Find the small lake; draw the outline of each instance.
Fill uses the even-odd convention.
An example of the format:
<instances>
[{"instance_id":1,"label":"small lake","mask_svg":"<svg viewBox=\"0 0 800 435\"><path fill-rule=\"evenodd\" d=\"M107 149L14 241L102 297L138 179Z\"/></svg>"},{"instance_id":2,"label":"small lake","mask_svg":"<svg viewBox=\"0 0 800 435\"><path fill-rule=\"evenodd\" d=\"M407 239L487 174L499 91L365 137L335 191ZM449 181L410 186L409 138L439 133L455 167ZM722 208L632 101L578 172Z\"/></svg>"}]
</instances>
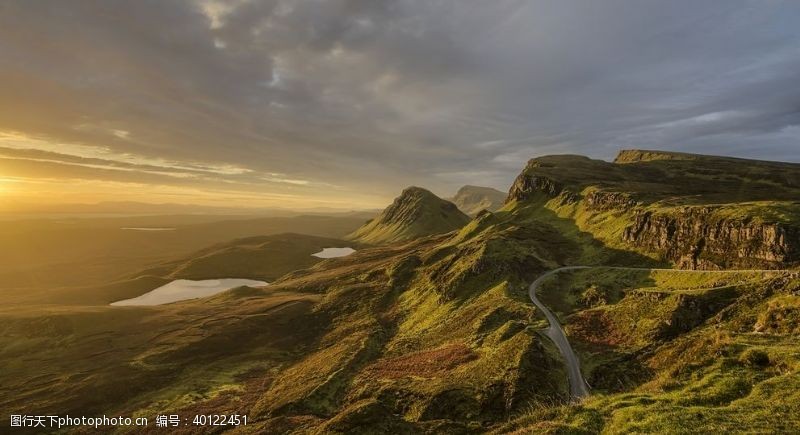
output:
<instances>
[{"instance_id":1,"label":"small lake","mask_svg":"<svg viewBox=\"0 0 800 435\"><path fill-rule=\"evenodd\" d=\"M242 286L258 287L267 285L267 282L247 279L235 279L227 278L225 279L203 280L187 280L183 279L175 280L156 289L135 298L123 300L111 303L112 306L143 306L158 305L191 299L206 297L228 290Z\"/></svg>"},{"instance_id":2,"label":"small lake","mask_svg":"<svg viewBox=\"0 0 800 435\"><path fill-rule=\"evenodd\" d=\"M312 254L312 256L325 259L330 258L335 258L342 257L350 255L357 251L349 247L342 248L324 248L322 251Z\"/></svg>"}]
</instances>

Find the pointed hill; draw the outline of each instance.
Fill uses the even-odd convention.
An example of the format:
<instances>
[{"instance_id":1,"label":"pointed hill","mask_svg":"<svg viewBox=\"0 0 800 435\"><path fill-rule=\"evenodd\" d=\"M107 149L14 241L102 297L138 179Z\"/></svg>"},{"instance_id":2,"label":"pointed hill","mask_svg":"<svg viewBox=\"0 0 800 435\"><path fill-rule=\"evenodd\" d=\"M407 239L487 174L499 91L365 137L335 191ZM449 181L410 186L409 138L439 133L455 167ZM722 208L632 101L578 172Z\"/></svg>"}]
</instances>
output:
<instances>
[{"instance_id":1,"label":"pointed hill","mask_svg":"<svg viewBox=\"0 0 800 435\"><path fill-rule=\"evenodd\" d=\"M468 215L473 216L477 215L481 210L497 211L503 204L507 194L496 189L487 187L465 185L459 189L455 196L450 199L461 211Z\"/></svg>"},{"instance_id":2,"label":"pointed hill","mask_svg":"<svg viewBox=\"0 0 800 435\"><path fill-rule=\"evenodd\" d=\"M460 211L456 205L439 197L425 189L413 186L405 189L399 197L377 217L371 220L346 238L369 244L384 244L409 240L430 235L449 232L463 227L470 219L467 215Z\"/></svg>"}]
</instances>

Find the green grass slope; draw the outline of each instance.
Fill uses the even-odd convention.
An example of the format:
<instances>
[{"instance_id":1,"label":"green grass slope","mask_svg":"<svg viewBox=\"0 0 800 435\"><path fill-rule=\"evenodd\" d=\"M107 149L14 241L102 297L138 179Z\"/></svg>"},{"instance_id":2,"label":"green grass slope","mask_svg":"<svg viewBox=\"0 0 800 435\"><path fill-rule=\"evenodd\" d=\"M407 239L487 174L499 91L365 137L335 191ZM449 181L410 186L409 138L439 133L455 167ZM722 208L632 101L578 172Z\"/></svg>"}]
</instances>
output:
<instances>
[{"instance_id":1,"label":"green grass slope","mask_svg":"<svg viewBox=\"0 0 800 435\"><path fill-rule=\"evenodd\" d=\"M442 199L422 188L416 187L409 187L403 191L399 197L377 217L371 220L349 235L348 239L356 240L363 243L377 245L405 241L421 237L453 231L460 228L468 222L469 218L452 203Z\"/></svg>"},{"instance_id":2,"label":"green grass slope","mask_svg":"<svg viewBox=\"0 0 800 435\"><path fill-rule=\"evenodd\" d=\"M800 275L796 272L758 272L694 273L600 270L586 270L555 278L542 290L549 304L559 307L571 341L578 350L586 377L593 388L593 395L580 403L536 410L497 428L495 433L707 433L724 431L736 433L792 433L799 430L800 344L796 335L800 310L796 296L800 290ZM599 300L598 293L608 296Z\"/></svg>"},{"instance_id":3,"label":"green grass slope","mask_svg":"<svg viewBox=\"0 0 800 435\"><path fill-rule=\"evenodd\" d=\"M579 251L571 240L552 240L558 234L547 225L515 225L503 215L484 214L458 232L357 251L351 256L319 262L311 267L289 273L265 289L238 289L205 299L154 307L34 307L0 312L2 360L14 363L1 379L16 388L0 395L0 410L10 413L31 402L40 412L93 414L104 412L140 415L236 410L249 414L253 425L240 429L254 433L350 433L364 429L402 433L484 431L534 405L563 401L568 389L557 351L539 331L543 325L527 299L526 282ZM113 378L132 388L114 397Z\"/></svg>"}]
</instances>

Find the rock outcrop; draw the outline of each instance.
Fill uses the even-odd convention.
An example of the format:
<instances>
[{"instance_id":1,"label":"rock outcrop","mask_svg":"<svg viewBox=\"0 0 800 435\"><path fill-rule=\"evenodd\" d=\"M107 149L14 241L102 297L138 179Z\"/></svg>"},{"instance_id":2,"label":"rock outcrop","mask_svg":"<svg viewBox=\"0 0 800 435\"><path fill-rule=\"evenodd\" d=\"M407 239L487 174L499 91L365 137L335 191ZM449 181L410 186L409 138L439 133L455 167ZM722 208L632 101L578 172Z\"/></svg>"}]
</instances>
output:
<instances>
[{"instance_id":1,"label":"rock outcrop","mask_svg":"<svg viewBox=\"0 0 800 435\"><path fill-rule=\"evenodd\" d=\"M781 268L800 261L800 228L779 223L766 223L751 219L731 219L714 216L715 207L686 207L672 213L664 213L642 212L635 215L633 224L626 228L623 235L625 241L653 252L658 252L681 268L700 269L743 268Z\"/></svg>"},{"instance_id":2,"label":"rock outcrop","mask_svg":"<svg viewBox=\"0 0 800 435\"><path fill-rule=\"evenodd\" d=\"M550 178L538 175L529 175L524 173L517 177L510 190L506 202L509 202L513 200L522 201L529 199L536 193L543 193L550 197L556 197L562 192L563 188L561 184Z\"/></svg>"},{"instance_id":3,"label":"rock outcrop","mask_svg":"<svg viewBox=\"0 0 800 435\"><path fill-rule=\"evenodd\" d=\"M621 192L614 192L598 190L594 190L585 195L584 200L587 208L591 210L601 211L610 210L628 210L640 204L640 203L633 198L629 194Z\"/></svg>"}]
</instances>

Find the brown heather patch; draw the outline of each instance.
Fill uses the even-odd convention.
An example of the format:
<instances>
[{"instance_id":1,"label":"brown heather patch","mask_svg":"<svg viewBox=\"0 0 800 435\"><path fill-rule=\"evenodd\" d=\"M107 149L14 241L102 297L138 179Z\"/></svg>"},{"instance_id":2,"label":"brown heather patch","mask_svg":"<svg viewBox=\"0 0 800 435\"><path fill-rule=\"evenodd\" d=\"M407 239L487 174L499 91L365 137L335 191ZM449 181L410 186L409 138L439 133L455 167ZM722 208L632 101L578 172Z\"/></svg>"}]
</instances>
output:
<instances>
[{"instance_id":1,"label":"brown heather patch","mask_svg":"<svg viewBox=\"0 0 800 435\"><path fill-rule=\"evenodd\" d=\"M219 432L226 428L231 430L232 426L192 426L192 420L195 415L227 415L238 414L247 416L249 425L256 423L256 416L250 412L253 406L266 391L273 380L273 375L258 369L254 369L235 377L240 383L240 389L223 391L213 397L203 399L177 410L169 410L164 412L165 415L177 414L182 418L189 418L189 424L183 424L177 428L170 428L170 433L181 434L197 434ZM137 433L148 434L164 433L164 428L155 428L155 416L150 416L151 423L147 428L139 428Z\"/></svg>"},{"instance_id":2,"label":"brown heather patch","mask_svg":"<svg viewBox=\"0 0 800 435\"><path fill-rule=\"evenodd\" d=\"M472 361L478 358L477 354L471 349L462 343L457 343L441 347L433 350L417 352L399 357L383 359L367 367L365 372L374 377L393 379L409 376L435 377L451 370L462 364Z\"/></svg>"},{"instance_id":3,"label":"brown heather patch","mask_svg":"<svg viewBox=\"0 0 800 435\"><path fill-rule=\"evenodd\" d=\"M591 345L605 347L616 347L626 343L626 337L615 328L613 323L603 310L587 310L571 316L568 326L570 336Z\"/></svg>"}]
</instances>

